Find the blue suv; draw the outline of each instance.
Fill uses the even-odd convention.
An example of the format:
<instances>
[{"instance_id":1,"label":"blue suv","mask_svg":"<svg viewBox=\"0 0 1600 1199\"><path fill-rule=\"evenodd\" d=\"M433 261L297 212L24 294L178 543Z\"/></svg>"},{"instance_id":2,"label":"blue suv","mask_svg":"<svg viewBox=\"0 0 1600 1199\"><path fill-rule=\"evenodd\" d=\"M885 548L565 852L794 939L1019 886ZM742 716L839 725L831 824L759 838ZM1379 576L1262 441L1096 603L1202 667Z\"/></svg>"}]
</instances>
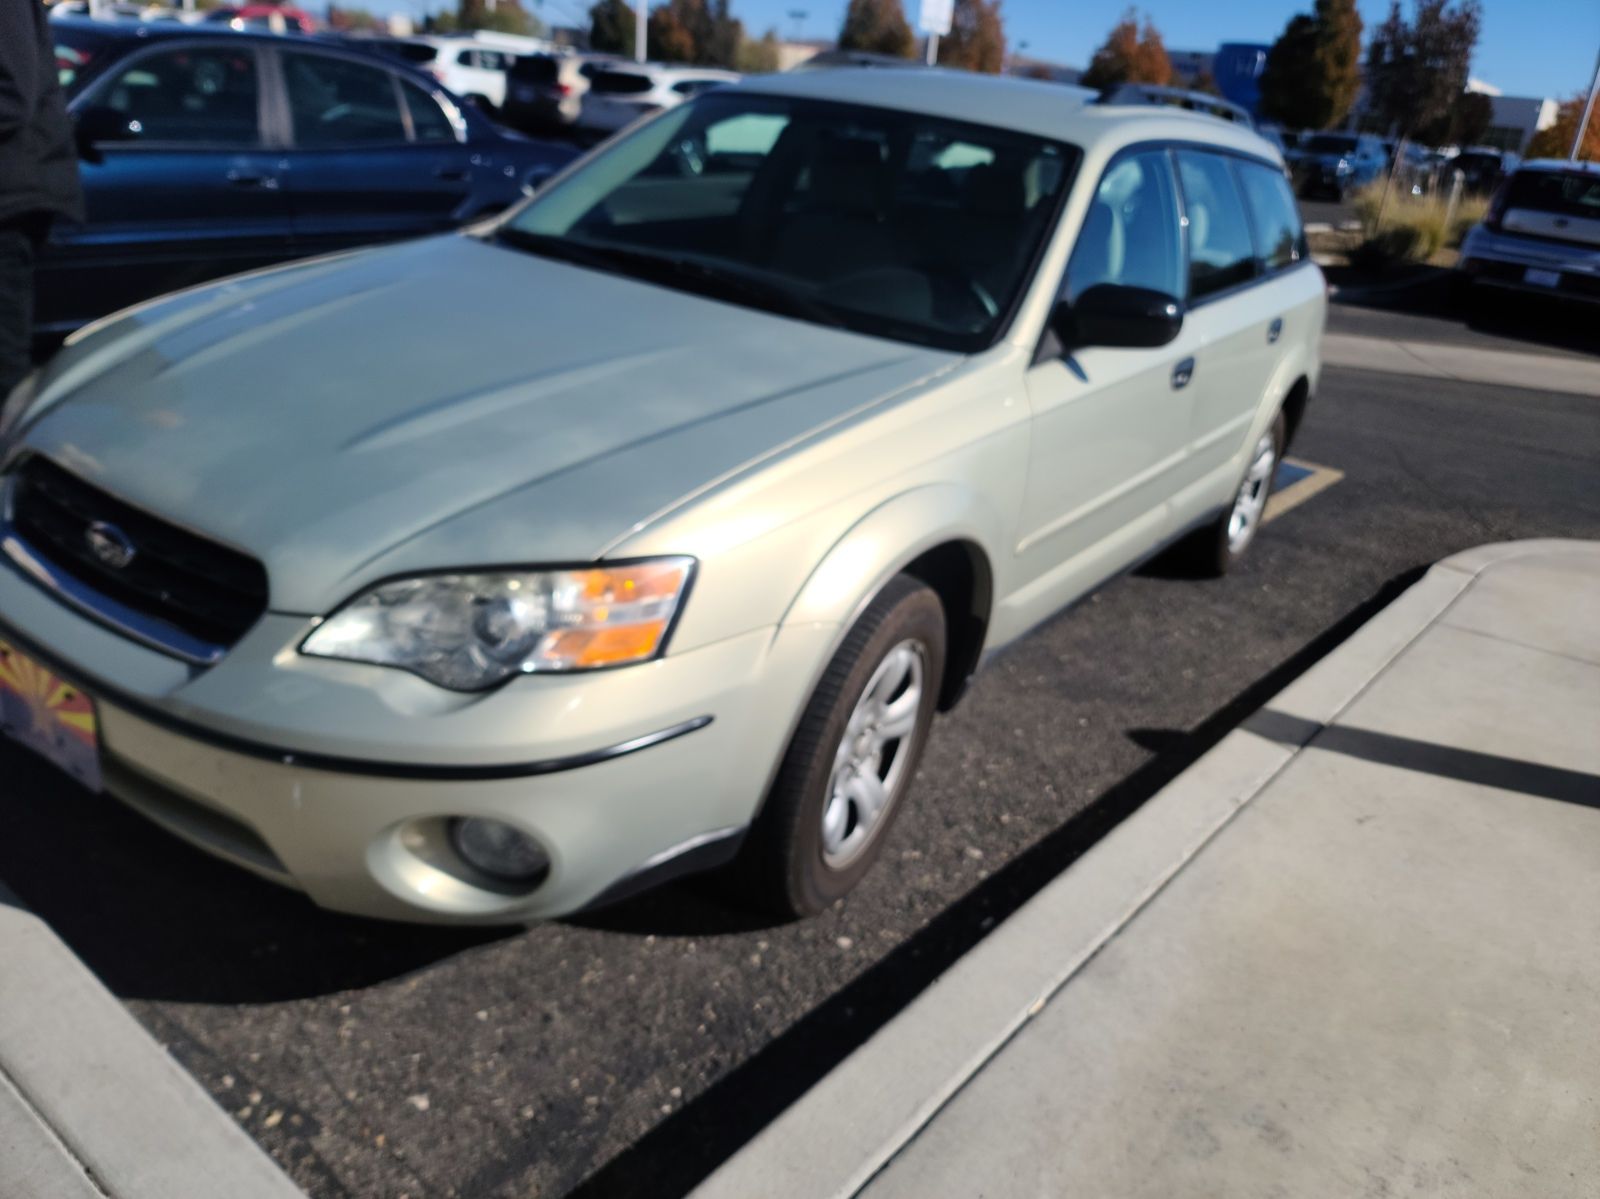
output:
<instances>
[{"instance_id":1,"label":"blue suv","mask_svg":"<svg viewBox=\"0 0 1600 1199\"><path fill-rule=\"evenodd\" d=\"M577 154L573 149L503 132L421 72L333 39L263 35L158 23L109 23L66 18L52 21L58 68L77 125L87 206L84 225L58 224L40 264L36 297L40 332L58 335L99 316L169 290L301 256L438 232L502 210Z\"/></svg>"}]
</instances>

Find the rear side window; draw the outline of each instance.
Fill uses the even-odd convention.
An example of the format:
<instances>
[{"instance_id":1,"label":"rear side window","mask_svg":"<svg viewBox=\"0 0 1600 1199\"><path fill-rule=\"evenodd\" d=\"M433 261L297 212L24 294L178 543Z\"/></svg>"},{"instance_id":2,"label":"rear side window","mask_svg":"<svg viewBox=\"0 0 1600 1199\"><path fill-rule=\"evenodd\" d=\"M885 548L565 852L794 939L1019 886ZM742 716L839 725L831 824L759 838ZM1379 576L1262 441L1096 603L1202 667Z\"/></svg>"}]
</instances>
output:
<instances>
[{"instance_id":1,"label":"rear side window","mask_svg":"<svg viewBox=\"0 0 1600 1199\"><path fill-rule=\"evenodd\" d=\"M1249 224L1230 162L1222 156L1201 151L1180 150L1176 155L1188 222L1189 258L1189 299L1197 300L1247 281L1255 275L1255 251Z\"/></svg>"},{"instance_id":2,"label":"rear side window","mask_svg":"<svg viewBox=\"0 0 1600 1199\"><path fill-rule=\"evenodd\" d=\"M438 55L435 47L421 43L395 43L394 53L410 62L419 63L425 63L434 61Z\"/></svg>"},{"instance_id":3,"label":"rear side window","mask_svg":"<svg viewBox=\"0 0 1600 1199\"><path fill-rule=\"evenodd\" d=\"M392 74L385 69L347 60L306 54L287 54L284 59L284 71L296 145L303 147L318 147L405 142L407 138Z\"/></svg>"},{"instance_id":4,"label":"rear side window","mask_svg":"<svg viewBox=\"0 0 1600 1199\"><path fill-rule=\"evenodd\" d=\"M559 66L554 58L547 56L529 56L518 58L508 73L516 81L549 87L557 81Z\"/></svg>"},{"instance_id":5,"label":"rear side window","mask_svg":"<svg viewBox=\"0 0 1600 1199\"><path fill-rule=\"evenodd\" d=\"M1304 255L1303 234L1298 210L1288 182L1281 172L1255 163L1239 163L1237 167L1254 229L1257 256L1273 271L1298 262Z\"/></svg>"},{"instance_id":6,"label":"rear side window","mask_svg":"<svg viewBox=\"0 0 1600 1199\"><path fill-rule=\"evenodd\" d=\"M1144 287L1178 298L1183 294L1182 255L1179 237L1179 218L1170 160L1164 150L1134 154L1111 166L1099 184L1068 266L1064 297L1069 303L1097 283Z\"/></svg>"}]
</instances>

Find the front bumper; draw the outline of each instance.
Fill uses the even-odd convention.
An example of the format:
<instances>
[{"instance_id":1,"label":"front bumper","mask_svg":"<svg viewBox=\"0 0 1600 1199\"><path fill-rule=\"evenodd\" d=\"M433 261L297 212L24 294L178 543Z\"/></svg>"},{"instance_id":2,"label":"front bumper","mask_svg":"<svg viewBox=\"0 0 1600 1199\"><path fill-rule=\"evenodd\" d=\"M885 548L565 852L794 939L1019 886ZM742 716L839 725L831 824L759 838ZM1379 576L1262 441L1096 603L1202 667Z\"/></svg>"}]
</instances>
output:
<instances>
[{"instance_id":1,"label":"front bumper","mask_svg":"<svg viewBox=\"0 0 1600 1199\"><path fill-rule=\"evenodd\" d=\"M717 851L730 852L755 813L794 719L833 640L832 628L762 629L642 666L585 675L522 678L486 696L451 695L394 670L304 659L294 651L309 622L301 618L269 614L218 665L202 671L135 644L56 602L8 566L0 563L0 634L57 669L97 700L106 790L199 847L276 881L300 888L324 907L367 916L439 922L513 922L561 915L615 896L682 863L704 866ZM444 832L447 819L472 815L507 821L535 837L551 857L550 875L525 894L494 886L457 859Z\"/></svg>"}]
</instances>

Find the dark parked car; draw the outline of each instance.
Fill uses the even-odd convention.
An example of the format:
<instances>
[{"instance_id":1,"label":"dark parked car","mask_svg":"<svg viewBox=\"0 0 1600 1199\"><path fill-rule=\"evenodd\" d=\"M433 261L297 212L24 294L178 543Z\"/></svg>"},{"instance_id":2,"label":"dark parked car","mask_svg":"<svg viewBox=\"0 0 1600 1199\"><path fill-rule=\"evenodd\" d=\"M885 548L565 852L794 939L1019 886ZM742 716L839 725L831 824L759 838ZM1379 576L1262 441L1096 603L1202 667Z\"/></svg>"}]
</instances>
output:
<instances>
[{"instance_id":1,"label":"dark parked car","mask_svg":"<svg viewBox=\"0 0 1600 1199\"><path fill-rule=\"evenodd\" d=\"M1342 202L1347 193L1358 189L1381 177L1387 169L1389 160L1379 139L1369 134L1318 133L1303 142L1294 170L1303 197L1325 196Z\"/></svg>"},{"instance_id":2,"label":"dark parked car","mask_svg":"<svg viewBox=\"0 0 1600 1199\"><path fill-rule=\"evenodd\" d=\"M438 232L503 209L576 155L570 147L528 140L502 131L408 65L329 41L150 23L124 25L68 19L52 22L58 66L78 128L88 215L85 225L58 225L39 267L38 318L41 333L60 333L145 298L212 278L301 256Z\"/></svg>"}]
</instances>

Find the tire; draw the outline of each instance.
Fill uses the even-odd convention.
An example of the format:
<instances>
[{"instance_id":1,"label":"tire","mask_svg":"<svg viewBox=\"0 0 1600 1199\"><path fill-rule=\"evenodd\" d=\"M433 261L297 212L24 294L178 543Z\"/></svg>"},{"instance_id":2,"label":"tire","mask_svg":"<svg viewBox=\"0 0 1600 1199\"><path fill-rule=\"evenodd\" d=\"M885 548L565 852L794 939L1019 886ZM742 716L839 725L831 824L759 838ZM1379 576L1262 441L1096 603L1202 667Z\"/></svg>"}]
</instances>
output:
<instances>
[{"instance_id":1,"label":"tire","mask_svg":"<svg viewBox=\"0 0 1600 1199\"><path fill-rule=\"evenodd\" d=\"M1224 576L1252 545L1259 531L1278 466L1282 460L1286 439L1286 417L1281 409L1253 449L1233 501L1214 522L1197 531L1183 546L1186 563L1194 573L1203 577ZM1263 455L1270 451L1270 462L1263 466ZM1235 519L1240 518L1240 527L1235 526ZM1246 488L1252 489L1247 501Z\"/></svg>"},{"instance_id":2,"label":"tire","mask_svg":"<svg viewBox=\"0 0 1600 1199\"><path fill-rule=\"evenodd\" d=\"M947 628L941 601L929 587L903 574L888 582L852 627L816 687L797 726L764 805L745 842L733 875L743 899L786 918L817 914L853 889L882 853L887 834L911 784L931 726L944 669ZM891 744L865 727L853 743L846 733L864 714L870 684L884 701L905 701L912 686L920 686L906 733ZM880 780L876 792L864 780L870 770ZM875 742L877 757L861 752ZM900 686L895 671L902 671L906 685Z\"/></svg>"}]
</instances>

